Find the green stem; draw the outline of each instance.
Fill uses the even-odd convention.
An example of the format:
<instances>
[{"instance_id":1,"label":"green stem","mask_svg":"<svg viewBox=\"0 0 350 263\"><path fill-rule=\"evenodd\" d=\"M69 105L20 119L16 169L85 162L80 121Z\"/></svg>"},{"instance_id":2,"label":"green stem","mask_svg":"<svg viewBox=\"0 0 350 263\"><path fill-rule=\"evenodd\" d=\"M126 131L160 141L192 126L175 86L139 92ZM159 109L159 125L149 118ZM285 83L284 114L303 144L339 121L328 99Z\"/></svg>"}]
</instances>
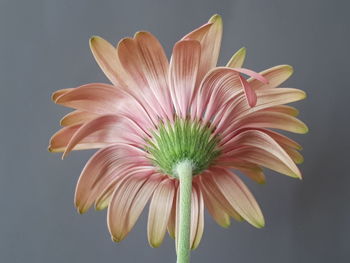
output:
<instances>
[{"instance_id":1,"label":"green stem","mask_svg":"<svg viewBox=\"0 0 350 263\"><path fill-rule=\"evenodd\" d=\"M177 263L190 263L190 234L191 212L191 204L192 182L192 164L189 160L184 160L176 166L176 171L180 184L179 216L179 225L177 243Z\"/></svg>"}]
</instances>

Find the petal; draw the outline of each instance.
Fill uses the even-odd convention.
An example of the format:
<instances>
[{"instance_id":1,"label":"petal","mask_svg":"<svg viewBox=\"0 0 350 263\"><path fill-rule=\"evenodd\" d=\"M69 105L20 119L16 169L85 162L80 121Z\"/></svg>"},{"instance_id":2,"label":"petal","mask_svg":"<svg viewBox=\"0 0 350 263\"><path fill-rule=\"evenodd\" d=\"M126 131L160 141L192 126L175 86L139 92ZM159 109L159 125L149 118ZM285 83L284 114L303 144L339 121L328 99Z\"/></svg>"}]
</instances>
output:
<instances>
[{"instance_id":1,"label":"petal","mask_svg":"<svg viewBox=\"0 0 350 263\"><path fill-rule=\"evenodd\" d=\"M239 74L235 71L231 69L227 68L215 68L208 73L204 78L201 84L197 99L197 118L202 118L204 113L204 122L211 120L213 116L217 114L218 110L231 100L233 100L238 94L242 93L242 87L241 82L239 78Z\"/></svg>"},{"instance_id":2,"label":"petal","mask_svg":"<svg viewBox=\"0 0 350 263\"><path fill-rule=\"evenodd\" d=\"M183 39L187 39L196 40L200 42L201 46L201 54L199 70L198 69L197 87L205 75L208 71L216 66L218 59L220 50L222 35L222 19L219 15L215 15L210 18L207 24L192 32L184 37Z\"/></svg>"},{"instance_id":3,"label":"petal","mask_svg":"<svg viewBox=\"0 0 350 263\"><path fill-rule=\"evenodd\" d=\"M202 193L199 187L195 184L194 187L195 190L196 188L197 195L198 207L198 211L197 215L198 217L197 222L197 226L196 230L192 244L191 248L192 250L197 248L200 242L203 235L204 227L204 202Z\"/></svg>"},{"instance_id":4,"label":"petal","mask_svg":"<svg viewBox=\"0 0 350 263\"><path fill-rule=\"evenodd\" d=\"M290 77L293 73L293 69L291 66L287 65L280 65L268 69L261 72L259 73L263 76L268 80L268 84L259 82L255 79L249 79L248 82L250 82L251 86L254 90L269 88L275 88L277 87Z\"/></svg>"},{"instance_id":5,"label":"petal","mask_svg":"<svg viewBox=\"0 0 350 263\"><path fill-rule=\"evenodd\" d=\"M167 228L169 235L174 239L175 239L176 219L176 210L178 198L177 197L178 187L178 183L179 182L175 181L175 190L172 207L168 223Z\"/></svg>"},{"instance_id":6,"label":"petal","mask_svg":"<svg viewBox=\"0 0 350 263\"><path fill-rule=\"evenodd\" d=\"M149 209L148 224L148 240L151 246L156 247L160 246L163 241L171 212L174 198L175 194L175 188L173 180L167 179L158 185L158 186L153 195L150 205Z\"/></svg>"},{"instance_id":7,"label":"petal","mask_svg":"<svg viewBox=\"0 0 350 263\"><path fill-rule=\"evenodd\" d=\"M226 156L235 157L239 159L254 163L253 157L247 159L242 157L250 153L258 159L259 156L266 158L272 157L272 158L277 159L286 167L288 171L287 175L298 178L302 178L300 172L298 168L293 161L289 156L278 143L265 133L257 130L248 130L242 132L236 136L228 143L223 147L222 153L222 157ZM259 165L264 165L261 160L254 162ZM264 157L264 152L267 157Z\"/></svg>"},{"instance_id":8,"label":"petal","mask_svg":"<svg viewBox=\"0 0 350 263\"><path fill-rule=\"evenodd\" d=\"M168 106L164 97L162 97L167 91L166 81L168 70L168 64L163 50L158 41L149 33L141 32L136 34L135 39L130 38L126 38L120 41L117 48L119 57L122 64L126 71L128 72L134 83L130 89L131 93L138 98L145 101L144 105L145 105L150 113L155 116L159 115L167 118L165 106ZM146 43L151 42L150 45Z\"/></svg>"},{"instance_id":9,"label":"petal","mask_svg":"<svg viewBox=\"0 0 350 263\"><path fill-rule=\"evenodd\" d=\"M99 116L98 114L85 111L78 110L74 110L63 117L60 121L60 125L63 126L69 126L79 124L83 124L83 123L91 120Z\"/></svg>"},{"instance_id":10,"label":"petal","mask_svg":"<svg viewBox=\"0 0 350 263\"><path fill-rule=\"evenodd\" d=\"M107 135L105 136L109 137L107 136L115 137L116 135L117 129L116 129L120 119L120 117L115 115L106 115L99 117L90 121L86 123L80 127L79 128L70 139L64 152L62 158L63 158L81 141L88 136L95 133L99 131L104 131Z\"/></svg>"},{"instance_id":11,"label":"petal","mask_svg":"<svg viewBox=\"0 0 350 263\"><path fill-rule=\"evenodd\" d=\"M111 85L99 83L91 83L79 87L72 90L58 97L55 102L58 104L77 109L94 113L99 114L105 114L116 113L120 107L120 105L124 96L121 91L116 89Z\"/></svg>"},{"instance_id":12,"label":"petal","mask_svg":"<svg viewBox=\"0 0 350 263\"><path fill-rule=\"evenodd\" d=\"M287 105L277 105L270 107L264 109L267 111L271 111L283 113L290 115L295 117L299 115L299 110L294 107Z\"/></svg>"},{"instance_id":13,"label":"petal","mask_svg":"<svg viewBox=\"0 0 350 263\"><path fill-rule=\"evenodd\" d=\"M198 41L190 40L183 40L176 43L174 47L170 67L170 89L176 110L178 114L184 118L186 118L187 113L189 105L195 93L195 85L199 63L200 55L200 45Z\"/></svg>"},{"instance_id":14,"label":"petal","mask_svg":"<svg viewBox=\"0 0 350 263\"><path fill-rule=\"evenodd\" d=\"M263 112L256 112L238 121L232 126L232 130L234 130L234 127L245 128L268 128L279 129L295 133L304 134L308 132L308 128L305 123L294 117L286 114L275 112L261 111Z\"/></svg>"},{"instance_id":15,"label":"petal","mask_svg":"<svg viewBox=\"0 0 350 263\"><path fill-rule=\"evenodd\" d=\"M135 39L138 45L140 55L143 65L144 76L146 77L149 86L150 86L161 105L166 112L168 117L172 117L172 108L170 102L169 86L168 81L169 63L166 56L165 52L162 46L159 42L157 38L148 32L139 32L135 35Z\"/></svg>"},{"instance_id":16,"label":"petal","mask_svg":"<svg viewBox=\"0 0 350 263\"><path fill-rule=\"evenodd\" d=\"M55 102L57 98L66 93L74 89L72 88L66 88L68 89L64 89L58 90L54 92L53 93L51 97L52 101L54 101Z\"/></svg>"},{"instance_id":17,"label":"petal","mask_svg":"<svg viewBox=\"0 0 350 263\"><path fill-rule=\"evenodd\" d=\"M133 227L144 208L149 199L160 182L162 178L159 174L151 176L132 176L120 184L115 190L108 208L108 227L113 240L116 242L123 240Z\"/></svg>"},{"instance_id":18,"label":"petal","mask_svg":"<svg viewBox=\"0 0 350 263\"><path fill-rule=\"evenodd\" d=\"M215 171L210 170L210 171L205 172L207 173L201 175L199 180L201 189L217 201L215 202L220 205L225 212L236 220L238 221L242 221L243 219L227 200L217 186L213 180L214 179L212 178L216 176Z\"/></svg>"},{"instance_id":19,"label":"petal","mask_svg":"<svg viewBox=\"0 0 350 263\"><path fill-rule=\"evenodd\" d=\"M198 224L198 220L199 208L197 191L192 185L191 205L191 213L190 232L190 248L193 249L194 242L197 230ZM180 216L179 213L177 216L177 217L179 221Z\"/></svg>"},{"instance_id":20,"label":"petal","mask_svg":"<svg viewBox=\"0 0 350 263\"><path fill-rule=\"evenodd\" d=\"M135 147L127 145L117 144L102 149L96 152L89 160L82 171L77 184L75 194L75 205L80 213L85 213L91 206L102 192L110 183L115 181L118 178L122 177L126 174L130 174L135 173L136 169L139 174L139 167L143 165L147 165L146 159L142 151Z\"/></svg>"},{"instance_id":21,"label":"petal","mask_svg":"<svg viewBox=\"0 0 350 263\"><path fill-rule=\"evenodd\" d=\"M227 64L226 66L232 68L241 68L244 62L246 55L246 49L247 48L243 47L240 49L235 53Z\"/></svg>"},{"instance_id":22,"label":"petal","mask_svg":"<svg viewBox=\"0 0 350 263\"><path fill-rule=\"evenodd\" d=\"M203 187L201 187L201 188L203 195L206 208L207 206L208 211L215 221L221 226L225 228L229 227L231 223L229 215L226 213L224 209L214 196L213 196Z\"/></svg>"},{"instance_id":23,"label":"petal","mask_svg":"<svg viewBox=\"0 0 350 263\"><path fill-rule=\"evenodd\" d=\"M257 96L253 89L251 88L249 84L244 77L240 76L239 77L239 78L244 89L245 95L247 99L248 103L250 107L254 107L256 105L257 101Z\"/></svg>"},{"instance_id":24,"label":"petal","mask_svg":"<svg viewBox=\"0 0 350 263\"><path fill-rule=\"evenodd\" d=\"M108 78L114 85L119 86L125 87L126 86L125 82L121 78L125 73L120 63L114 46L102 38L97 36L95 36L90 39L90 47L96 61L102 70Z\"/></svg>"},{"instance_id":25,"label":"petal","mask_svg":"<svg viewBox=\"0 0 350 263\"><path fill-rule=\"evenodd\" d=\"M66 127L61 129L52 136L50 140L48 150L51 152L64 152L69 141L82 125L79 124ZM94 149L103 147L115 142L115 139L110 137L105 133L97 133L86 137L77 144L74 148L74 150Z\"/></svg>"},{"instance_id":26,"label":"petal","mask_svg":"<svg viewBox=\"0 0 350 263\"><path fill-rule=\"evenodd\" d=\"M213 176L213 180L222 193L235 210L248 222L259 229L265 225L264 218L261 211L259 206L251 193L242 181L234 174L228 170L222 169L217 169L217 175Z\"/></svg>"}]
</instances>

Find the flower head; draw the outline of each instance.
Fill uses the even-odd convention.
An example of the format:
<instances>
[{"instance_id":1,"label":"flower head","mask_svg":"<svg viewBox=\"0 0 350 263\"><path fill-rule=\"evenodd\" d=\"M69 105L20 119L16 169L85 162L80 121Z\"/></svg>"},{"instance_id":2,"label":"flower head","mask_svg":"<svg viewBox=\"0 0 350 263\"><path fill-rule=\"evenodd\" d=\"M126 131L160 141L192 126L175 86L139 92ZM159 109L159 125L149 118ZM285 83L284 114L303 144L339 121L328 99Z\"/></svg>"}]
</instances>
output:
<instances>
[{"instance_id":1,"label":"flower head","mask_svg":"<svg viewBox=\"0 0 350 263\"><path fill-rule=\"evenodd\" d=\"M204 226L204 207L206 207L216 222L223 227L229 227L231 217L239 221L245 220L256 227L264 227L264 219L256 200L242 181L231 169L239 171L258 183L265 183L264 167L295 178L301 178L301 174L296 164L303 161L300 144L273 130L281 130L298 133L307 133L307 126L295 117L299 113L294 107L283 105L306 98L305 93L297 89L279 87L293 72L292 67L285 65L277 66L258 73L241 67L245 57L245 48L236 52L225 67L216 67L222 35L222 22L220 16L215 15L204 25L190 33L175 44L171 58L169 62L161 45L153 35L147 32L137 32L133 38L123 38L116 48L100 37L91 37L90 46L95 59L112 84L92 83L75 88L57 91L52 95L55 103L75 109L61 120L62 128L51 139L49 149L54 152L64 152L63 157L73 150L100 148L88 161L80 176L76 189L75 204L80 213L85 213L93 204L98 211L108 207L108 227L113 240L120 241L129 233L149 200L148 237L151 246L160 246L167 230L172 237L177 236L179 209L179 171L184 163L191 168L192 174L190 246L196 249L202 237Z\"/></svg>"}]
</instances>

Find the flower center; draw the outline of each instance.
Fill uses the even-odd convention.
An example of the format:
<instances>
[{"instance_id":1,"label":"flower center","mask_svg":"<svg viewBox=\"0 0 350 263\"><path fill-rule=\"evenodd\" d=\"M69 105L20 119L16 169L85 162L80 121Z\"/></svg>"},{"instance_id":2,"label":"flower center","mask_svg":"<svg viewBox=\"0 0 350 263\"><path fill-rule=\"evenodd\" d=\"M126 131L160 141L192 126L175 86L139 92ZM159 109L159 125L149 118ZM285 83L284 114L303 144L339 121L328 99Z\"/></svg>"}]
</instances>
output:
<instances>
[{"instance_id":1,"label":"flower center","mask_svg":"<svg viewBox=\"0 0 350 263\"><path fill-rule=\"evenodd\" d=\"M152 134L153 138L147 141L146 149L151 155L152 160L157 167L164 173L176 178L174 170L177 164L182 161L186 160L190 161L193 167L193 175L199 174L210 166L218 155L220 151L217 149L218 141L218 137L212 134L212 128L203 125L197 121L178 119L178 118L172 123L160 123L157 128Z\"/></svg>"}]
</instances>

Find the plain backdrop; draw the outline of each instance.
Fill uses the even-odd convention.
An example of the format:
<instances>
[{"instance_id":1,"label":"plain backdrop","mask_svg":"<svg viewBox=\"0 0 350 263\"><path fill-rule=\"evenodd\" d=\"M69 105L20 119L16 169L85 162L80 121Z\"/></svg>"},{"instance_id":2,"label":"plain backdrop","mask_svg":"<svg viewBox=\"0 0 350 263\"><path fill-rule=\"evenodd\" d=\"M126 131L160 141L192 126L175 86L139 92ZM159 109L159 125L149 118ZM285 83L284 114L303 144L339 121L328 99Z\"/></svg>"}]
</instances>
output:
<instances>
[{"instance_id":1,"label":"plain backdrop","mask_svg":"<svg viewBox=\"0 0 350 263\"><path fill-rule=\"evenodd\" d=\"M91 211L84 215L78 215L73 205L74 188L80 172L92 151L75 152L62 162L60 155L47 152L47 144L50 137L59 127L58 121L68 110L51 103L50 94L57 89L73 87L90 82L107 82L90 53L88 42L90 36L99 35L114 43L123 37L132 35L139 30L151 31L158 37L169 55L175 42L188 32L206 22L212 14L221 13L224 23L224 34L219 65L224 65L233 53L243 45L248 49L246 67L259 71L278 64L292 64L296 72L285 85L305 90L308 94L307 100L295 104L301 111L300 118L309 125L310 131L307 135L292 135L304 148L305 163L301 167L305 179L300 181L267 170L267 185L261 186L245 180L262 207L267 223L265 228L258 230L247 224L234 222L230 228L224 229L215 224L210 217L206 216L204 236L198 249L192 253L192 262L328 263L333 262L350 262L350 211L348 201L350 197L349 151L350 73L349 1L296 0L292 1L232 0L215 1L211 0L186 1L148 0L109 1L55 0L0 0L0 122L0 262L51 262L154 262L175 262L174 241L168 237L160 248L154 249L148 246L146 232L147 213L143 214L130 235L120 245L112 242L106 226L106 213Z\"/></svg>"}]
</instances>

